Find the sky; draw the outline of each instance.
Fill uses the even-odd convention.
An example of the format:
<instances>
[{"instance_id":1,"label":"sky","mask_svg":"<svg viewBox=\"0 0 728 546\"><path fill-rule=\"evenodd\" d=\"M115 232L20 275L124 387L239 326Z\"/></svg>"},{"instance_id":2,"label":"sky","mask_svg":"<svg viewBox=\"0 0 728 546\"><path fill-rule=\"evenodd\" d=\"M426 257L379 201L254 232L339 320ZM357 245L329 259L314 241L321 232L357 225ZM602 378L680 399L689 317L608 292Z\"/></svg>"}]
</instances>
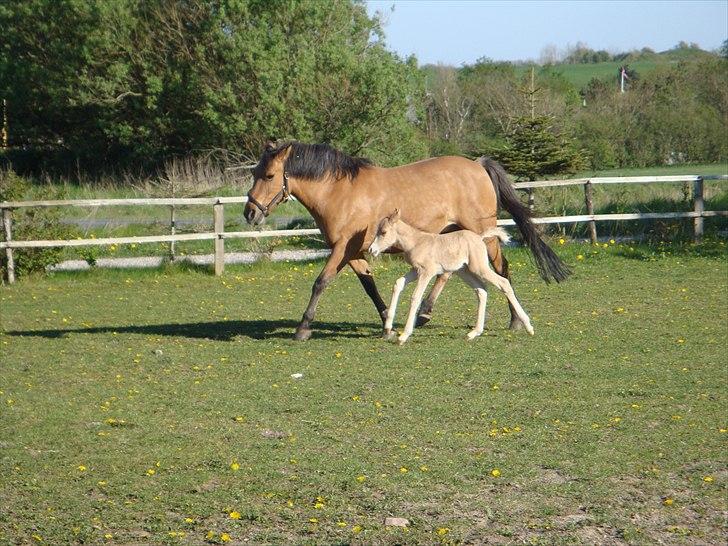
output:
<instances>
[{"instance_id":1,"label":"sky","mask_svg":"<svg viewBox=\"0 0 728 546\"><path fill-rule=\"evenodd\" d=\"M669 50L681 41L696 43L705 50L716 50L728 37L728 0L667 0L637 1L615 0L547 1L424 0L366 0L369 15L377 11L384 13L385 42L388 48L403 57L415 54L420 65L441 63L456 66L471 64L483 56L498 61L537 60L545 46L552 45L561 50L582 41L595 50L604 49L613 53L649 47L657 51Z\"/></svg>"}]
</instances>

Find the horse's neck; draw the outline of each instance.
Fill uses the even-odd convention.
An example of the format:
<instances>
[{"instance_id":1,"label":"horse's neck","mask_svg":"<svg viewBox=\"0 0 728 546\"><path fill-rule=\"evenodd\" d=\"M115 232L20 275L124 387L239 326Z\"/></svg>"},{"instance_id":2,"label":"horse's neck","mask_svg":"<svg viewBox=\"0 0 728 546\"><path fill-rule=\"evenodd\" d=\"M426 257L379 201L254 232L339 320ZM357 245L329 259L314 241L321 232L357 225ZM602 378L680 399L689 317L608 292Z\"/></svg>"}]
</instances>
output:
<instances>
[{"instance_id":1,"label":"horse's neck","mask_svg":"<svg viewBox=\"0 0 728 546\"><path fill-rule=\"evenodd\" d=\"M414 227L409 225L402 221L397 224L397 245L405 252L407 252L415 246L424 238L428 238L430 234L428 234Z\"/></svg>"},{"instance_id":2,"label":"horse's neck","mask_svg":"<svg viewBox=\"0 0 728 546\"><path fill-rule=\"evenodd\" d=\"M328 180L321 180L313 181L297 179L291 186L291 193L309 212L317 221L326 215L327 206L330 206L330 199L333 188L333 184Z\"/></svg>"}]
</instances>

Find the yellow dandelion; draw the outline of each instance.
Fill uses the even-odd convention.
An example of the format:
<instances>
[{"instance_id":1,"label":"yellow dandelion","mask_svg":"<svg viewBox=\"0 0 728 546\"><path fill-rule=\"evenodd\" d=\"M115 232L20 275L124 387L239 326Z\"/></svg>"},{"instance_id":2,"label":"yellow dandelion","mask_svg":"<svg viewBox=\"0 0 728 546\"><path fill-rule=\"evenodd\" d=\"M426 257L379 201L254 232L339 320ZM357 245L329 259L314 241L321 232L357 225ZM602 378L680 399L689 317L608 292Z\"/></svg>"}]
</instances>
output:
<instances>
[{"instance_id":1,"label":"yellow dandelion","mask_svg":"<svg viewBox=\"0 0 728 546\"><path fill-rule=\"evenodd\" d=\"M240 466L238 462L237 461L233 461L230 465L230 469L233 471L238 471L240 468Z\"/></svg>"},{"instance_id":2,"label":"yellow dandelion","mask_svg":"<svg viewBox=\"0 0 728 546\"><path fill-rule=\"evenodd\" d=\"M400 473L404 474L408 472L408 468L403 466L404 467L400 467Z\"/></svg>"},{"instance_id":3,"label":"yellow dandelion","mask_svg":"<svg viewBox=\"0 0 728 546\"><path fill-rule=\"evenodd\" d=\"M223 533L220 535L220 539L223 543L228 542L232 539L228 533Z\"/></svg>"},{"instance_id":4,"label":"yellow dandelion","mask_svg":"<svg viewBox=\"0 0 728 546\"><path fill-rule=\"evenodd\" d=\"M344 521L339 521L338 523L337 521L337 526L341 528L348 526L346 525L348 524Z\"/></svg>"},{"instance_id":5,"label":"yellow dandelion","mask_svg":"<svg viewBox=\"0 0 728 546\"><path fill-rule=\"evenodd\" d=\"M441 527L436 530L436 534L439 536L444 536L448 534L450 530L449 528L445 527Z\"/></svg>"},{"instance_id":6,"label":"yellow dandelion","mask_svg":"<svg viewBox=\"0 0 728 546\"><path fill-rule=\"evenodd\" d=\"M318 519L316 518L309 518L309 522L314 524L318 523Z\"/></svg>"},{"instance_id":7,"label":"yellow dandelion","mask_svg":"<svg viewBox=\"0 0 728 546\"><path fill-rule=\"evenodd\" d=\"M87 469L87 467L83 465L80 465L76 468L81 472L85 472Z\"/></svg>"},{"instance_id":8,"label":"yellow dandelion","mask_svg":"<svg viewBox=\"0 0 728 546\"><path fill-rule=\"evenodd\" d=\"M107 534L104 534L104 538L108 540L112 539L113 538L113 534L109 533L105 533Z\"/></svg>"},{"instance_id":9,"label":"yellow dandelion","mask_svg":"<svg viewBox=\"0 0 728 546\"><path fill-rule=\"evenodd\" d=\"M420 471L425 472L429 471L429 469L426 465L422 465L418 468L420 468Z\"/></svg>"},{"instance_id":10,"label":"yellow dandelion","mask_svg":"<svg viewBox=\"0 0 728 546\"><path fill-rule=\"evenodd\" d=\"M496 477L496 478L501 476L501 472L499 469L495 468L496 469L491 470L491 476Z\"/></svg>"},{"instance_id":11,"label":"yellow dandelion","mask_svg":"<svg viewBox=\"0 0 728 546\"><path fill-rule=\"evenodd\" d=\"M147 468L146 474L149 476L154 476L152 475L156 474L156 470L152 469L154 468L149 468L148 470Z\"/></svg>"},{"instance_id":12,"label":"yellow dandelion","mask_svg":"<svg viewBox=\"0 0 728 546\"><path fill-rule=\"evenodd\" d=\"M43 542L43 538L39 535L37 534L33 534L31 535L34 540L38 542Z\"/></svg>"},{"instance_id":13,"label":"yellow dandelion","mask_svg":"<svg viewBox=\"0 0 728 546\"><path fill-rule=\"evenodd\" d=\"M316 509L320 509L324 508L325 504L322 502L317 502L314 504L314 508Z\"/></svg>"},{"instance_id":14,"label":"yellow dandelion","mask_svg":"<svg viewBox=\"0 0 728 546\"><path fill-rule=\"evenodd\" d=\"M206 540L212 540L215 538L216 534L216 533L212 531L208 531L205 536Z\"/></svg>"},{"instance_id":15,"label":"yellow dandelion","mask_svg":"<svg viewBox=\"0 0 728 546\"><path fill-rule=\"evenodd\" d=\"M703 481L707 483L711 483L714 482L714 478L711 476L705 476L703 479Z\"/></svg>"},{"instance_id":16,"label":"yellow dandelion","mask_svg":"<svg viewBox=\"0 0 728 546\"><path fill-rule=\"evenodd\" d=\"M229 513L229 517L232 519L238 520L241 518L241 514L240 513L236 511L233 511Z\"/></svg>"},{"instance_id":17,"label":"yellow dandelion","mask_svg":"<svg viewBox=\"0 0 728 546\"><path fill-rule=\"evenodd\" d=\"M560 238L558 241L559 245L564 245L566 241L564 240L566 239Z\"/></svg>"},{"instance_id":18,"label":"yellow dandelion","mask_svg":"<svg viewBox=\"0 0 728 546\"><path fill-rule=\"evenodd\" d=\"M367 480L366 476L362 475L356 477L356 481L360 483L362 483Z\"/></svg>"},{"instance_id":19,"label":"yellow dandelion","mask_svg":"<svg viewBox=\"0 0 728 546\"><path fill-rule=\"evenodd\" d=\"M187 517L183 520L186 521L184 522L189 524L194 523L194 519L189 517Z\"/></svg>"},{"instance_id":20,"label":"yellow dandelion","mask_svg":"<svg viewBox=\"0 0 728 546\"><path fill-rule=\"evenodd\" d=\"M363 529L360 525L356 525L352 527L352 532L356 534L360 533Z\"/></svg>"},{"instance_id":21,"label":"yellow dandelion","mask_svg":"<svg viewBox=\"0 0 728 546\"><path fill-rule=\"evenodd\" d=\"M578 254L576 257L577 260L583 260L584 258L585 257L581 254Z\"/></svg>"},{"instance_id":22,"label":"yellow dandelion","mask_svg":"<svg viewBox=\"0 0 728 546\"><path fill-rule=\"evenodd\" d=\"M668 506L672 506L674 503L674 499L668 497L663 500L663 505Z\"/></svg>"}]
</instances>

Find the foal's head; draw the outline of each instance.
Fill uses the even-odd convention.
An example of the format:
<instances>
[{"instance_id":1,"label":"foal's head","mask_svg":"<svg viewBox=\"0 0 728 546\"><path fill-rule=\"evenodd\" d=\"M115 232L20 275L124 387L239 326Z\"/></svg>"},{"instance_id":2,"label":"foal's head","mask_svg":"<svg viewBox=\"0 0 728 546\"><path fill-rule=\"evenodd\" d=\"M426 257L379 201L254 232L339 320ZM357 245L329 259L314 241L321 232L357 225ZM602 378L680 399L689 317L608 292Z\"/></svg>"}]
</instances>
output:
<instances>
[{"instance_id":1,"label":"foal's head","mask_svg":"<svg viewBox=\"0 0 728 546\"><path fill-rule=\"evenodd\" d=\"M389 248L397 242L398 234L397 226L400 221L400 212L398 208L393 213L381 220L378 226L375 238L369 248L369 252L375 257Z\"/></svg>"}]
</instances>

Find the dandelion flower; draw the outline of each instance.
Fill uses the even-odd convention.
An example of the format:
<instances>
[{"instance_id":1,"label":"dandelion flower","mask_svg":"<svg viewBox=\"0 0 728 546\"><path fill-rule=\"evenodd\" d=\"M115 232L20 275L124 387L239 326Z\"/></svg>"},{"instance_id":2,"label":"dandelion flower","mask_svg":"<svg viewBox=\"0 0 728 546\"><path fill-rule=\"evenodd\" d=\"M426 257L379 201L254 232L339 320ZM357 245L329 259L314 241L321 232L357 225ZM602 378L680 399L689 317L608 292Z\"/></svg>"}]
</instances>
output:
<instances>
[{"instance_id":1,"label":"dandelion flower","mask_svg":"<svg viewBox=\"0 0 728 546\"><path fill-rule=\"evenodd\" d=\"M83 465L80 465L76 468L81 472L85 472L87 469L87 467Z\"/></svg>"},{"instance_id":2,"label":"dandelion flower","mask_svg":"<svg viewBox=\"0 0 728 546\"><path fill-rule=\"evenodd\" d=\"M230 465L231 470L236 471L240 470L240 466L238 462L237 461L233 461Z\"/></svg>"},{"instance_id":3,"label":"dandelion flower","mask_svg":"<svg viewBox=\"0 0 728 546\"><path fill-rule=\"evenodd\" d=\"M445 527L441 527L436 530L436 534L439 536L444 536L448 534L450 530L449 528Z\"/></svg>"},{"instance_id":4,"label":"dandelion flower","mask_svg":"<svg viewBox=\"0 0 728 546\"><path fill-rule=\"evenodd\" d=\"M309 518L309 522L314 524L318 523L318 519L316 518Z\"/></svg>"},{"instance_id":5,"label":"dandelion flower","mask_svg":"<svg viewBox=\"0 0 728 546\"><path fill-rule=\"evenodd\" d=\"M491 471L491 475L496 478L501 476L501 471L498 469L496 468Z\"/></svg>"},{"instance_id":6,"label":"dandelion flower","mask_svg":"<svg viewBox=\"0 0 728 546\"><path fill-rule=\"evenodd\" d=\"M357 534L361 532L363 528L359 525L354 525L356 526L352 527L352 532L356 534Z\"/></svg>"},{"instance_id":7,"label":"dandelion flower","mask_svg":"<svg viewBox=\"0 0 728 546\"><path fill-rule=\"evenodd\" d=\"M361 475L356 478L356 480L357 482L362 483L365 481L366 481L366 476L362 475Z\"/></svg>"},{"instance_id":8,"label":"dandelion flower","mask_svg":"<svg viewBox=\"0 0 728 546\"><path fill-rule=\"evenodd\" d=\"M672 506L674 503L674 499L668 497L663 500L663 505L668 506Z\"/></svg>"},{"instance_id":9,"label":"dandelion flower","mask_svg":"<svg viewBox=\"0 0 728 546\"><path fill-rule=\"evenodd\" d=\"M229 517L232 519L238 520L241 518L241 514L240 513L236 511L233 511L229 513Z\"/></svg>"},{"instance_id":10,"label":"dandelion flower","mask_svg":"<svg viewBox=\"0 0 728 546\"><path fill-rule=\"evenodd\" d=\"M153 476L156 472L153 468L149 468L146 472L147 475L149 476Z\"/></svg>"},{"instance_id":11,"label":"dandelion flower","mask_svg":"<svg viewBox=\"0 0 728 546\"><path fill-rule=\"evenodd\" d=\"M715 479L711 476L705 476L703 479L704 482L708 483L712 483L714 480Z\"/></svg>"},{"instance_id":12,"label":"dandelion flower","mask_svg":"<svg viewBox=\"0 0 728 546\"><path fill-rule=\"evenodd\" d=\"M232 539L228 533L222 533L220 536L220 538L223 543L228 542Z\"/></svg>"}]
</instances>

